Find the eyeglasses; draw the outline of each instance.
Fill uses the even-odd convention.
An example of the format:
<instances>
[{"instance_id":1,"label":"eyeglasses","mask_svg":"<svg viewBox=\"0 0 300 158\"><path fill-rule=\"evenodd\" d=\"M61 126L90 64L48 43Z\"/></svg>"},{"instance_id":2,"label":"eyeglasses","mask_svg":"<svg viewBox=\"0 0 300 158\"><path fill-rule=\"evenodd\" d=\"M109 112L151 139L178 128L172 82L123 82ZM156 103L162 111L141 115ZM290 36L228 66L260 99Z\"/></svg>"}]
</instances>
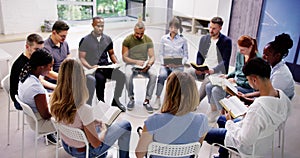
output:
<instances>
[{"instance_id":1,"label":"eyeglasses","mask_svg":"<svg viewBox=\"0 0 300 158\"><path fill-rule=\"evenodd\" d=\"M67 35L62 35L56 34L59 36L64 39L65 39Z\"/></svg>"}]
</instances>

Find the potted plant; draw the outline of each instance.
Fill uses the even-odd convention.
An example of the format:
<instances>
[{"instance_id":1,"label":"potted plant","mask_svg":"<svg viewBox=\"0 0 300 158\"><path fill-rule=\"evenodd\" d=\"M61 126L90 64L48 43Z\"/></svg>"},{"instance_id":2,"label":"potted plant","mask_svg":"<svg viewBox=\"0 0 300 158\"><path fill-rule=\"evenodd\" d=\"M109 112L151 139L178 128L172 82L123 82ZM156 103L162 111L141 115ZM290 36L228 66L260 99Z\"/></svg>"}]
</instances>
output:
<instances>
[{"instance_id":1,"label":"potted plant","mask_svg":"<svg viewBox=\"0 0 300 158\"><path fill-rule=\"evenodd\" d=\"M146 22L150 22L151 21L150 17L148 13L146 13L145 16L145 20Z\"/></svg>"},{"instance_id":2,"label":"potted plant","mask_svg":"<svg viewBox=\"0 0 300 158\"><path fill-rule=\"evenodd\" d=\"M41 32L45 32L45 25L41 25L41 26L40 29L41 27Z\"/></svg>"}]
</instances>

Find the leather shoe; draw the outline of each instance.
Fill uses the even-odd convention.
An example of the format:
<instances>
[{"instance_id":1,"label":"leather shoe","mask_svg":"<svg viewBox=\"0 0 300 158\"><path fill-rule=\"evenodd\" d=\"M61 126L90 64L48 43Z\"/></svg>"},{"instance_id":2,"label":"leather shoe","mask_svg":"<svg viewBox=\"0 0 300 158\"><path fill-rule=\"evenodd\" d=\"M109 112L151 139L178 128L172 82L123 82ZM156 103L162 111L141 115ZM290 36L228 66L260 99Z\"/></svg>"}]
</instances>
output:
<instances>
[{"instance_id":1,"label":"leather shoe","mask_svg":"<svg viewBox=\"0 0 300 158\"><path fill-rule=\"evenodd\" d=\"M123 111L121 112L125 112L126 111L126 107L125 106L121 104L119 100L113 99L111 106L116 106L121 110Z\"/></svg>"}]
</instances>

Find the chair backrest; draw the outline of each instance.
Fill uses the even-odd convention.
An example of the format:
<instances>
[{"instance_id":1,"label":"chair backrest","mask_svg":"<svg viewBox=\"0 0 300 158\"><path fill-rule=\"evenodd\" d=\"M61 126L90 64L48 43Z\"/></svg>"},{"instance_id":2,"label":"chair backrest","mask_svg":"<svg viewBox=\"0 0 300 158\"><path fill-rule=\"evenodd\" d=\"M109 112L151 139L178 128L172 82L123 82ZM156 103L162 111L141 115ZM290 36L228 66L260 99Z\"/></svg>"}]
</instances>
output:
<instances>
[{"instance_id":1,"label":"chair backrest","mask_svg":"<svg viewBox=\"0 0 300 158\"><path fill-rule=\"evenodd\" d=\"M51 120L55 127L57 131L61 133L65 136L69 138L77 141L84 142L86 146L86 157L88 158L89 152L89 143L85 134L81 129L70 127L68 126L57 122L53 119L51 119Z\"/></svg>"},{"instance_id":2,"label":"chair backrest","mask_svg":"<svg viewBox=\"0 0 300 158\"><path fill-rule=\"evenodd\" d=\"M1 87L3 87L3 88L7 94L9 94L10 84L10 80L9 82L10 75L8 75L4 77L1 81Z\"/></svg>"},{"instance_id":3,"label":"chair backrest","mask_svg":"<svg viewBox=\"0 0 300 158\"><path fill-rule=\"evenodd\" d=\"M20 99L17 94L16 96L15 94L15 97L18 102L21 106L23 110L24 113L28 116L29 116L34 119L37 124L37 120L36 116L30 106L22 101Z\"/></svg>"},{"instance_id":4,"label":"chair backrest","mask_svg":"<svg viewBox=\"0 0 300 158\"><path fill-rule=\"evenodd\" d=\"M188 156L195 155L197 158L201 147L201 145L199 142L195 142L186 144L166 144L155 142L153 142L149 144L148 149L147 157L149 158L152 155L160 156L165 157L183 157Z\"/></svg>"}]
</instances>

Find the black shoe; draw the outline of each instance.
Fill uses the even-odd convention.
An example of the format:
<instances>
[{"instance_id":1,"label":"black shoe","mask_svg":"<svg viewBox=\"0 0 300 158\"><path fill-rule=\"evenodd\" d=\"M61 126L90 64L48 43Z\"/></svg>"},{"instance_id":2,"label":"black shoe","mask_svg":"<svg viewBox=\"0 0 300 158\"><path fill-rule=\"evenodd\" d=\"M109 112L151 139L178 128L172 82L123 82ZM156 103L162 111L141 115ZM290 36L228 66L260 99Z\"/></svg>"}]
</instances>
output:
<instances>
[{"instance_id":1,"label":"black shoe","mask_svg":"<svg viewBox=\"0 0 300 158\"><path fill-rule=\"evenodd\" d=\"M47 137L49 143L50 142L52 144L56 145L57 141L56 139L57 139L56 135L54 134L49 134L45 137Z\"/></svg>"},{"instance_id":2,"label":"black shoe","mask_svg":"<svg viewBox=\"0 0 300 158\"><path fill-rule=\"evenodd\" d=\"M148 99L145 99L144 103L143 104L143 105L146 109L149 114L153 113L153 109L151 105L150 104Z\"/></svg>"},{"instance_id":3,"label":"black shoe","mask_svg":"<svg viewBox=\"0 0 300 158\"><path fill-rule=\"evenodd\" d=\"M126 111L126 107L119 102L121 101L113 99L111 106L116 106L121 110L123 111L121 112L125 112Z\"/></svg>"}]
</instances>

